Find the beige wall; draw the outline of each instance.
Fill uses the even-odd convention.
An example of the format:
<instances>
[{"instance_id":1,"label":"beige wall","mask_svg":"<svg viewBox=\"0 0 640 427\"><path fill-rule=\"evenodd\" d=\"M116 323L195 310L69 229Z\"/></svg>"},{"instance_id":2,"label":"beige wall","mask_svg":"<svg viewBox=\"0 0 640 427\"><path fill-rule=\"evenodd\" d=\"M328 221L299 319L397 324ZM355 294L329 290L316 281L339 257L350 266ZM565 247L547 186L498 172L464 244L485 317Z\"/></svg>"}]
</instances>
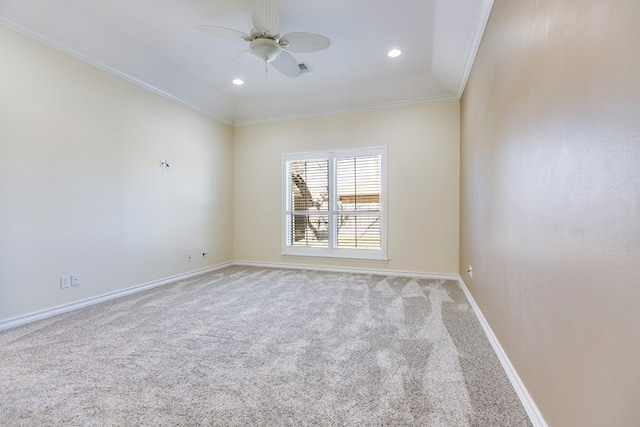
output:
<instances>
[{"instance_id":1,"label":"beige wall","mask_svg":"<svg viewBox=\"0 0 640 427\"><path fill-rule=\"evenodd\" d=\"M236 260L259 262L303 264L318 264L351 268L385 269L422 272L456 274L458 262L459 183L459 103L448 103L415 107L236 128L234 132L234 255ZM395 259L387 262L361 262L284 257L280 255L282 244L282 154L331 149L387 146L388 163L388 250L395 253ZM277 250L275 254L269 253L272 246Z\"/></svg>"},{"instance_id":2,"label":"beige wall","mask_svg":"<svg viewBox=\"0 0 640 427\"><path fill-rule=\"evenodd\" d=\"M528 389L550 426L640 426L640 195L640 3L636 0L525 0L519 1L495 0L493 10L461 104L461 237L460 272ZM465 274L469 263L474 267L474 278Z\"/></svg>"},{"instance_id":3,"label":"beige wall","mask_svg":"<svg viewBox=\"0 0 640 427\"><path fill-rule=\"evenodd\" d=\"M302 264L455 274L458 266L459 180L459 103L449 103L233 129L0 26L0 49L3 53L3 65L0 69L0 156L4 165L0 172L0 322L12 318L232 260ZM388 246L396 258L387 262L362 262L281 257L281 161L283 153L335 148L384 146L388 146ZM59 277L72 274L80 274L81 286L62 290L59 286ZM159 158L168 159L170 170L159 169ZM212 253L205 261L198 256L205 249ZM192 263L185 262L187 253L195 255Z\"/></svg>"},{"instance_id":4,"label":"beige wall","mask_svg":"<svg viewBox=\"0 0 640 427\"><path fill-rule=\"evenodd\" d=\"M640 55L636 45L640 37L640 1L497 0L461 105L450 103L237 128L228 127L31 40L0 27L0 272L0 321L231 260L381 269L462 275L550 426L637 425L640 421L640 291L637 267L640 261ZM282 234L282 153L385 145L388 149L388 248L396 258L385 263L281 257ZM58 277L74 273L82 277L80 287L60 290ZM172 168L161 171L158 159L167 158ZM209 260L197 256L204 249L212 251ZM474 265L474 279L465 274L468 264ZM194 254L194 262L186 263L186 253Z\"/></svg>"},{"instance_id":5,"label":"beige wall","mask_svg":"<svg viewBox=\"0 0 640 427\"><path fill-rule=\"evenodd\" d=\"M232 260L232 168L232 129L0 26L0 246L0 321L224 262ZM59 276L79 273L82 283L78 288L59 289ZM163 172L159 167L160 157L170 161L170 169ZM211 250L211 256L204 260L197 256L204 249ZM186 263L186 254L194 254L194 262Z\"/></svg>"}]
</instances>

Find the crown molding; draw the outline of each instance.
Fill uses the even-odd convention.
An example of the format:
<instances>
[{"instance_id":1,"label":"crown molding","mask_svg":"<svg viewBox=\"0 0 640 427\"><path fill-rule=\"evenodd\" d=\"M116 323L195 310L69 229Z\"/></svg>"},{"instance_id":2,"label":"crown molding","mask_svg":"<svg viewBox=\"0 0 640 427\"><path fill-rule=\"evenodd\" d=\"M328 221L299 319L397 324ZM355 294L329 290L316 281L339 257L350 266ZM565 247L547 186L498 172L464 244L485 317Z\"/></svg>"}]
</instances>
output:
<instances>
[{"instance_id":1,"label":"crown molding","mask_svg":"<svg viewBox=\"0 0 640 427\"><path fill-rule=\"evenodd\" d=\"M463 72L460 77L456 92L446 95L434 97L410 99L393 102L342 108L331 108L316 112L287 114L254 120L240 120L228 119L171 93L170 91L157 85L151 84L98 60L67 45L59 42L23 24L8 16L0 14L0 24L14 31L75 58L81 61L172 101L224 124L234 127L243 127L306 119L336 116L350 114L411 107L417 105L460 101L474 62L493 4L493 0L484 0L480 14L475 25L474 34Z\"/></svg>"},{"instance_id":2,"label":"crown molding","mask_svg":"<svg viewBox=\"0 0 640 427\"><path fill-rule=\"evenodd\" d=\"M469 51L466 57L467 59L458 85L457 96L457 100L461 99L469 77L482 40L483 35L493 6L494 0L485 0L483 3L482 8L475 25L474 34Z\"/></svg>"},{"instance_id":3,"label":"crown molding","mask_svg":"<svg viewBox=\"0 0 640 427\"><path fill-rule=\"evenodd\" d=\"M186 100L172 94L165 89L148 83L108 65L90 56L80 52L63 43L58 42L4 15L0 15L0 24L16 32L61 52L69 55L79 60L140 87L206 116L233 127L233 122L204 109Z\"/></svg>"},{"instance_id":4,"label":"crown molding","mask_svg":"<svg viewBox=\"0 0 640 427\"><path fill-rule=\"evenodd\" d=\"M298 120L337 116L360 113L405 108L420 105L441 103L456 102L461 99L456 95L444 95L444 96L425 98L413 99L402 101L349 108L341 109L326 110L318 112L283 115L265 119L259 120L236 121L233 127L245 127Z\"/></svg>"}]
</instances>

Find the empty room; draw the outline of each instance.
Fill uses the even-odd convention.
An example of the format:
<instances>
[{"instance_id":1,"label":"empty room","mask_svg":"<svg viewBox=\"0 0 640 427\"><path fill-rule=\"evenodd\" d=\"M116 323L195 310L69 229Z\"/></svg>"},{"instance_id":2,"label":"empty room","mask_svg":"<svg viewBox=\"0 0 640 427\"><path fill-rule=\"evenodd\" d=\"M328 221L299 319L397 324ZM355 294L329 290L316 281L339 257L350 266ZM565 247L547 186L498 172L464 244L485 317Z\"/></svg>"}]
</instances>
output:
<instances>
[{"instance_id":1,"label":"empty room","mask_svg":"<svg viewBox=\"0 0 640 427\"><path fill-rule=\"evenodd\" d=\"M33 426L630 426L640 426L640 113L640 3L636 0L475 0L373 1L216 0L156 1L0 0L0 426Z\"/></svg>"}]
</instances>

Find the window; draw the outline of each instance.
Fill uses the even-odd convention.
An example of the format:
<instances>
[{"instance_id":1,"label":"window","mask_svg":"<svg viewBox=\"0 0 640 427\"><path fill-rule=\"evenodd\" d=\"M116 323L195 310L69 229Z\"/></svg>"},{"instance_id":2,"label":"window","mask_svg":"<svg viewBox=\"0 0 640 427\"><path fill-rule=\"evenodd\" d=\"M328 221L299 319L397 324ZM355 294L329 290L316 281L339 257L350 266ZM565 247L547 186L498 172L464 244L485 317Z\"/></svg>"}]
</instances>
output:
<instances>
[{"instance_id":1,"label":"window","mask_svg":"<svg viewBox=\"0 0 640 427\"><path fill-rule=\"evenodd\" d=\"M385 148L350 151L337 151L284 155L284 237L283 254L288 255L298 255L374 259L385 259Z\"/></svg>"}]
</instances>

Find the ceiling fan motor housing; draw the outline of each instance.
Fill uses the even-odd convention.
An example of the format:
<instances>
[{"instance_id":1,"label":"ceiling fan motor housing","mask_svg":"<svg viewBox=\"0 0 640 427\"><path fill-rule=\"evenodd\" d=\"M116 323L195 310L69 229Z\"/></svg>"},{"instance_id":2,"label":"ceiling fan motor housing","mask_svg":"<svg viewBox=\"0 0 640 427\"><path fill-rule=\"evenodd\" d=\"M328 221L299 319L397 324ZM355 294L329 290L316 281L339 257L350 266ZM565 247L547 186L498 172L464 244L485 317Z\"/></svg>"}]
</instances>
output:
<instances>
[{"instance_id":1,"label":"ceiling fan motor housing","mask_svg":"<svg viewBox=\"0 0 640 427\"><path fill-rule=\"evenodd\" d=\"M249 42L249 50L240 53L231 61L230 68L234 71L248 64L247 58L254 56L265 62L265 74L267 70L267 63L271 62L273 67L287 77L295 78L300 76L301 70L298 62L290 52L313 52L328 48L331 40L318 34L303 32L293 32L280 36L280 19L272 0L256 0L251 16L253 26L249 34L236 30L218 26L204 25L197 26L198 30L217 36L238 41Z\"/></svg>"},{"instance_id":2,"label":"ceiling fan motor housing","mask_svg":"<svg viewBox=\"0 0 640 427\"><path fill-rule=\"evenodd\" d=\"M252 40L250 44L250 49L251 53L266 62L272 62L280 56L281 52L281 48L275 40L267 38L257 38Z\"/></svg>"}]
</instances>

